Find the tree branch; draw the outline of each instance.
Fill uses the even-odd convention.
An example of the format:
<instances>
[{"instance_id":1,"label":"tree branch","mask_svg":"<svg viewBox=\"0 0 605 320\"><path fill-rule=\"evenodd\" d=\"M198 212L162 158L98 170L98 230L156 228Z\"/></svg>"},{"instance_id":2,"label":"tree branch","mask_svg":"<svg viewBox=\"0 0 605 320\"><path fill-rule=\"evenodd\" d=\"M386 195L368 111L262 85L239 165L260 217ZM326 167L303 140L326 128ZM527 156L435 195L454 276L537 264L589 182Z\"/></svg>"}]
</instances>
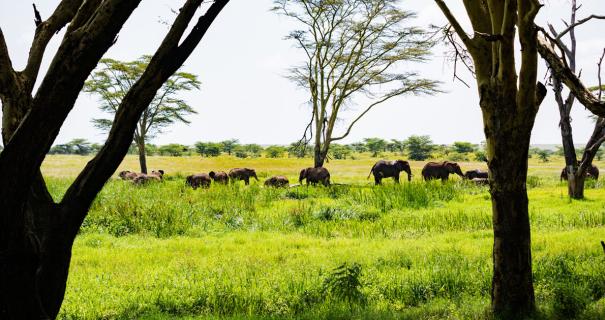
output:
<instances>
[{"instance_id":1,"label":"tree branch","mask_svg":"<svg viewBox=\"0 0 605 320\"><path fill-rule=\"evenodd\" d=\"M567 26L567 28L565 29L556 36L555 40L559 40L560 39L567 33L576 27L587 22L592 19L605 19L605 15L595 15L593 14L583 19L578 20L578 21Z\"/></svg>"},{"instance_id":2,"label":"tree branch","mask_svg":"<svg viewBox=\"0 0 605 320\"><path fill-rule=\"evenodd\" d=\"M35 6L33 4L36 17L36 31L31 45L27 64L22 73L26 81L27 91L31 92L35 83L46 48L52 37L68 23L72 20L84 0L63 0L57 7L52 15L46 21L42 22L40 15Z\"/></svg>"},{"instance_id":3,"label":"tree branch","mask_svg":"<svg viewBox=\"0 0 605 320\"><path fill-rule=\"evenodd\" d=\"M569 69L555 52L553 46L553 41L549 42L544 38L549 36L543 30L542 33L545 37L539 36L538 38L537 47L539 54L546 60L550 67L552 72L556 74L563 82L579 101L581 103L594 114L601 117L605 117L605 102L598 99L588 90L577 76Z\"/></svg>"},{"instance_id":4,"label":"tree branch","mask_svg":"<svg viewBox=\"0 0 605 320\"><path fill-rule=\"evenodd\" d=\"M11 81L14 77L14 71L12 67L12 64L8 50L4 36L1 27L0 29L0 94L6 94L9 89L9 84L13 81Z\"/></svg>"},{"instance_id":5,"label":"tree branch","mask_svg":"<svg viewBox=\"0 0 605 320\"><path fill-rule=\"evenodd\" d=\"M83 30L76 30L63 40L30 106L32 106L0 156L0 175L8 180L7 184L19 187L0 189L0 207L8 212L21 213L20 209L11 206L21 203L28 193L27 189L31 184L38 170L67 116L72 109L86 79L104 54L113 43L113 41L127 19L137 6L140 0L105 0ZM70 230L77 232L79 224Z\"/></svg>"},{"instance_id":6,"label":"tree branch","mask_svg":"<svg viewBox=\"0 0 605 320\"><path fill-rule=\"evenodd\" d=\"M98 192L115 171L126 154L133 139L133 134L137 126L138 120L142 114L153 100L158 91L166 80L181 66L197 45L218 15L230 0L216 0L198 21L181 45L177 46L194 14L203 0L188 0L181 9L174 23L149 63L145 71L124 97L119 108L107 141L103 147L82 171L67 191L62 201L62 205L70 206L77 205L89 207ZM83 221L84 216L72 217L78 221Z\"/></svg>"},{"instance_id":7,"label":"tree branch","mask_svg":"<svg viewBox=\"0 0 605 320\"><path fill-rule=\"evenodd\" d=\"M472 40L464 30L460 24L447 6L443 0L434 0L439 7L443 13L458 35L466 46L468 50L472 52L474 50L475 46Z\"/></svg>"}]
</instances>

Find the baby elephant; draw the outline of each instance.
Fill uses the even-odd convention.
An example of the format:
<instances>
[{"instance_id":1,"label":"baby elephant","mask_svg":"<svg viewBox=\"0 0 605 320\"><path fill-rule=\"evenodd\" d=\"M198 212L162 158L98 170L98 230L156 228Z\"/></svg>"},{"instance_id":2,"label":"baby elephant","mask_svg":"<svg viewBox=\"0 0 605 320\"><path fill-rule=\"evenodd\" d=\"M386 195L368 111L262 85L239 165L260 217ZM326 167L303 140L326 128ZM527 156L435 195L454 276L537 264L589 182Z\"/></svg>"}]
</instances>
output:
<instances>
[{"instance_id":1,"label":"baby elephant","mask_svg":"<svg viewBox=\"0 0 605 320\"><path fill-rule=\"evenodd\" d=\"M285 187L289 186L289 180L284 176L275 176L268 178L264 183L265 186L270 187Z\"/></svg>"},{"instance_id":2,"label":"baby elephant","mask_svg":"<svg viewBox=\"0 0 605 320\"><path fill-rule=\"evenodd\" d=\"M399 183L399 176L401 171L405 171L407 173L408 181L412 181L411 180L412 175L410 166L408 162L403 160L388 161L384 160L379 160L381 161L376 162L372 168L368 177L373 174L375 179L375 184L377 185L381 184L381 180L384 178L393 177L396 183Z\"/></svg>"},{"instance_id":3,"label":"baby elephant","mask_svg":"<svg viewBox=\"0 0 605 320\"><path fill-rule=\"evenodd\" d=\"M232 182L238 181L239 180L243 180L245 183L245 185L249 185L249 181L251 177L255 178L257 181L259 180L254 169L244 168L235 168L230 170L228 175Z\"/></svg>"},{"instance_id":4,"label":"baby elephant","mask_svg":"<svg viewBox=\"0 0 605 320\"><path fill-rule=\"evenodd\" d=\"M209 188L212 180L210 175L205 173L201 173L192 175L186 177L186 184L190 186L195 190L199 187L205 188Z\"/></svg>"},{"instance_id":5,"label":"baby elephant","mask_svg":"<svg viewBox=\"0 0 605 320\"><path fill-rule=\"evenodd\" d=\"M307 185L312 184L316 184L320 182L325 186L330 186L330 173L326 168L320 167L313 168L311 167L304 169L300 172L299 181L300 185L305 178Z\"/></svg>"},{"instance_id":6,"label":"baby elephant","mask_svg":"<svg viewBox=\"0 0 605 320\"><path fill-rule=\"evenodd\" d=\"M209 173L210 178L216 182L216 183L227 184L229 180L229 176L225 172L221 171L216 172L212 171Z\"/></svg>"},{"instance_id":7,"label":"baby elephant","mask_svg":"<svg viewBox=\"0 0 605 320\"><path fill-rule=\"evenodd\" d=\"M465 179L472 180L476 178L482 178L487 179L488 177L488 172L477 169L473 170L469 170L465 172L464 177Z\"/></svg>"},{"instance_id":8,"label":"baby elephant","mask_svg":"<svg viewBox=\"0 0 605 320\"><path fill-rule=\"evenodd\" d=\"M163 179L164 171L162 170L157 170L159 171L154 171L153 170L151 174L139 174L133 181L135 184L140 185L155 181L160 183Z\"/></svg>"},{"instance_id":9,"label":"baby elephant","mask_svg":"<svg viewBox=\"0 0 605 320\"><path fill-rule=\"evenodd\" d=\"M123 171L121 171L118 176L123 180L133 181L139 174L138 173L127 170Z\"/></svg>"}]
</instances>

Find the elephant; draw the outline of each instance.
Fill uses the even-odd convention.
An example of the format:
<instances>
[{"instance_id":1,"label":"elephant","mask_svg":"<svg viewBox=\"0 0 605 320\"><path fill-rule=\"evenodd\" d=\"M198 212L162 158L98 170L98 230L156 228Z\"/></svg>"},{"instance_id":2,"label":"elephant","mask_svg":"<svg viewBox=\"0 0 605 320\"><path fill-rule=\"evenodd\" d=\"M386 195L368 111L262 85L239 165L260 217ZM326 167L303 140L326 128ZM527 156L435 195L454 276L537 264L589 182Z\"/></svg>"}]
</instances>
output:
<instances>
[{"instance_id":1,"label":"elephant","mask_svg":"<svg viewBox=\"0 0 605 320\"><path fill-rule=\"evenodd\" d=\"M330 186L330 175L329 171L325 168L321 167L309 167L301 170L299 177L299 183L302 184L303 179L306 179L306 185L312 184L316 184L320 182L325 186Z\"/></svg>"},{"instance_id":2,"label":"elephant","mask_svg":"<svg viewBox=\"0 0 605 320\"><path fill-rule=\"evenodd\" d=\"M444 183L444 181L448 180L449 174L456 174L463 178L464 176L458 163L445 161L441 163L431 162L427 163L422 170L422 174L423 178L427 181L433 179L441 179Z\"/></svg>"},{"instance_id":3,"label":"elephant","mask_svg":"<svg viewBox=\"0 0 605 320\"><path fill-rule=\"evenodd\" d=\"M212 171L208 173L210 174L209 175L215 183L227 184L229 180L229 176L225 172L221 171L216 172Z\"/></svg>"},{"instance_id":4,"label":"elephant","mask_svg":"<svg viewBox=\"0 0 605 320\"><path fill-rule=\"evenodd\" d=\"M142 173L137 176L133 181L134 183L139 185L154 181L160 182L163 181L164 170L158 170L158 171L154 171L153 170L151 174L144 174Z\"/></svg>"},{"instance_id":5,"label":"elephant","mask_svg":"<svg viewBox=\"0 0 605 320\"><path fill-rule=\"evenodd\" d=\"M393 177L396 183L399 183L399 176L401 171L405 171L408 177L408 181L412 181L411 180L412 175L410 166L408 162L403 160L388 161L384 160L380 160L374 164L367 178L369 179L370 175L374 174L375 184L377 185L381 184L381 180L384 178Z\"/></svg>"},{"instance_id":6,"label":"elephant","mask_svg":"<svg viewBox=\"0 0 605 320\"><path fill-rule=\"evenodd\" d=\"M123 171L122 171L117 175L123 180L127 180L131 181L135 179L135 178L140 175L138 173L127 170Z\"/></svg>"},{"instance_id":7,"label":"elephant","mask_svg":"<svg viewBox=\"0 0 605 320\"><path fill-rule=\"evenodd\" d=\"M251 177L255 178L257 181L259 180L254 169L244 168L235 168L230 170L228 175L231 181L234 182L239 180L243 180L245 183L245 185L249 185L249 181Z\"/></svg>"},{"instance_id":8,"label":"elephant","mask_svg":"<svg viewBox=\"0 0 605 320\"><path fill-rule=\"evenodd\" d=\"M587 178L591 178L597 180L598 180L599 174L599 169L594 165L590 165L592 166L588 167L585 173L585 177ZM561 172L560 179L560 181L564 180L568 180L568 176L567 172L566 167L564 167Z\"/></svg>"},{"instance_id":9,"label":"elephant","mask_svg":"<svg viewBox=\"0 0 605 320\"><path fill-rule=\"evenodd\" d=\"M196 189L199 187L205 188L209 188L212 180L210 175L205 173L200 173L198 174L190 175L186 177L186 184L190 186L194 189Z\"/></svg>"},{"instance_id":10,"label":"elephant","mask_svg":"<svg viewBox=\"0 0 605 320\"><path fill-rule=\"evenodd\" d=\"M477 178L487 179L488 177L488 173L487 171L483 171L479 169L474 169L476 170L469 170L465 172L464 176L466 179L471 180Z\"/></svg>"},{"instance_id":11,"label":"elephant","mask_svg":"<svg viewBox=\"0 0 605 320\"><path fill-rule=\"evenodd\" d=\"M268 187L285 187L289 186L289 180L284 176L273 176L264 181L264 185Z\"/></svg>"}]
</instances>

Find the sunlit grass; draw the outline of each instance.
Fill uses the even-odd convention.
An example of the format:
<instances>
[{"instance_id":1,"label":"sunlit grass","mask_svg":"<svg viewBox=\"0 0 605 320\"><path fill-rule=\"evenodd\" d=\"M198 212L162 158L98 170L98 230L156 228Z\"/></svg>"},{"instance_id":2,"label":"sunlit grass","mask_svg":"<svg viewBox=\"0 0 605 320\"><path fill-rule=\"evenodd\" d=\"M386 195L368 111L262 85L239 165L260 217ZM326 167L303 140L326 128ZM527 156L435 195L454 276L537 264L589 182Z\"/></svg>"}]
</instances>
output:
<instances>
[{"instance_id":1,"label":"sunlit grass","mask_svg":"<svg viewBox=\"0 0 605 320\"><path fill-rule=\"evenodd\" d=\"M445 319L489 319L492 234L491 205L487 187L474 186L455 177L447 183L436 182L426 183L420 180L421 162L412 162L414 180L397 185L386 179L384 186L375 187L366 177L375 159L366 156L356 160L331 161L328 166L337 185L329 188L301 186L287 189L263 188L264 177L276 174L285 175L295 184L299 169L310 165L310 159L238 159L225 156L211 159L150 157L149 168L161 168L167 171L166 181L141 187L115 179L110 180L94 203L74 247L72 265L65 302L60 315L62 319ZM605 256L598 242L605 238L605 193L600 182L587 182L586 200L570 200L566 194L566 184L558 182L561 162L541 163L531 159L528 184L536 297L540 312L538 319L567 318L601 319L605 316ZM193 190L184 185L184 176L194 172L226 170L232 167L251 167L256 169L261 181ZM351 304L329 295L323 284L342 263L358 263L362 269L360 280L363 299ZM46 160L43 170L53 197L59 198L88 158L54 155ZM136 169L138 159L128 156L120 169ZM485 167L483 163L461 163L463 170Z\"/></svg>"}]
</instances>

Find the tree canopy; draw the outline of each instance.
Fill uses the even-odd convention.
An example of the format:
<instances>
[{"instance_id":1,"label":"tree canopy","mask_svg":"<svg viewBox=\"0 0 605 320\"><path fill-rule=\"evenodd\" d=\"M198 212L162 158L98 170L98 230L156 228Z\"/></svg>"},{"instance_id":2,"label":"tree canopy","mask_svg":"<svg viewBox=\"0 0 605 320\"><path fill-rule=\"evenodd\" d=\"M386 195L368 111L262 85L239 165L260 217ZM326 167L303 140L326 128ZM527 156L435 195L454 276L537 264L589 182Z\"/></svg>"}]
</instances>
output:
<instances>
[{"instance_id":1,"label":"tree canopy","mask_svg":"<svg viewBox=\"0 0 605 320\"><path fill-rule=\"evenodd\" d=\"M200 83L196 75L184 72L177 72L171 75L157 92L152 101L141 115L134 133L134 140L138 148L141 172L147 173L145 145L152 138L168 126L176 122L189 123L185 116L197 113L180 95L184 91L189 91L200 88ZM125 62L107 58L101 59L96 70L85 83L83 91L100 96L100 104L99 109L115 117L121 102L132 87L143 74L149 64L152 57L147 54L136 60ZM102 118L93 120L94 125L101 130L108 132L113 126L113 119Z\"/></svg>"},{"instance_id":2,"label":"tree canopy","mask_svg":"<svg viewBox=\"0 0 605 320\"><path fill-rule=\"evenodd\" d=\"M331 142L346 138L356 123L374 107L396 97L406 94L431 94L437 91L437 81L422 78L418 73L409 70L408 62L422 62L427 59L434 42L426 31L410 24L416 14L400 9L398 0L351 0L335 1L313 0L274 0L274 11L291 18L302 28L292 31L287 38L293 41L306 57L304 64L291 68L288 78L309 92L311 109L311 120L304 133L302 141L307 143L314 139L314 166L322 166L327 156ZM356 109L356 114L341 133L337 134L335 125L339 121L344 122L342 111Z\"/></svg>"}]
</instances>

